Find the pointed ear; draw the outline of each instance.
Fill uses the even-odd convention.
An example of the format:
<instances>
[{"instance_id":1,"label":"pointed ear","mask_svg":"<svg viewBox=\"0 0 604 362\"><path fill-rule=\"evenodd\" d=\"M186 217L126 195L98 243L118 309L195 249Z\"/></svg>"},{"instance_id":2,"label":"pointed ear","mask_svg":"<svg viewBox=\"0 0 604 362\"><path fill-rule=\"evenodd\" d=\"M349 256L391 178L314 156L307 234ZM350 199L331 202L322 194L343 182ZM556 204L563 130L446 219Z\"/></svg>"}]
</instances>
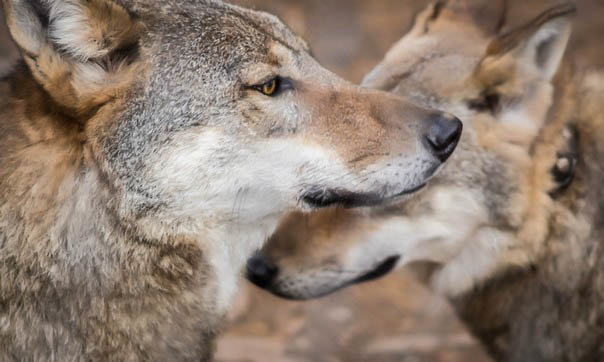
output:
<instances>
[{"instance_id":1,"label":"pointed ear","mask_svg":"<svg viewBox=\"0 0 604 362\"><path fill-rule=\"evenodd\" d=\"M428 4L428 6L421 11L415 15L410 31L408 31L407 35L421 35L426 33L429 29L430 24L436 20L440 16L441 11L446 4L446 0L439 0L432 3Z\"/></svg>"},{"instance_id":2,"label":"pointed ear","mask_svg":"<svg viewBox=\"0 0 604 362\"><path fill-rule=\"evenodd\" d=\"M42 15L41 3L36 1L18 0L3 0L2 3L7 25L14 41L21 50L27 54L36 56L39 55L40 50L45 41L45 34L48 23L48 17Z\"/></svg>"},{"instance_id":3,"label":"pointed ear","mask_svg":"<svg viewBox=\"0 0 604 362\"><path fill-rule=\"evenodd\" d=\"M421 35L427 33L430 29L441 17L445 19L463 21L472 24L487 34L491 35L498 32L504 24L507 7L507 0L492 0L488 1L480 0L438 0L429 5L415 16L412 29L407 33L413 35Z\"/></svg>"},{"instance_id":4,"label":"pointed ear","mask_svg":"<svg viewBox=\"0 0 604 362\"><path fill-rule=\"evenodd\" d=\"M491 83L504 82L506 75L531 72L531 75L546 81L551 81L555 75L562 61L572 29L571 21L576 9L574 5L566 3L554 7L544 12L524 26L499 36L490 43L487 49L486 54L479 66L478 71L487 78L491 78Z\"/></svg>"},{"instance_id":5,"label":"pointed ear","mask_svg":"<svg viewBox=\"0 0 604 362\"><path fill-rule=\"evenodd\" d=\"M491 0L487 1L481 0L448 0L446 3L445 12L456 18L474 25L488 35L495 35L503 26L506 19L508 5L506 0Z\"/></svg>"},{"instance_id":6,"label":"pointed ear","mask_svg":"<svg viewBox=\"0 0 604 362\"><path fill-rule=\"evenodd\" d=\"M2 0L8 26L11 34L36 80L41 84L56 101L64 106L81 111L103 101L98 92L114 87L123 74L138 55L138 42L140 31L140 25L125 9L110 0Z\"/></svg>"}]
</instances>

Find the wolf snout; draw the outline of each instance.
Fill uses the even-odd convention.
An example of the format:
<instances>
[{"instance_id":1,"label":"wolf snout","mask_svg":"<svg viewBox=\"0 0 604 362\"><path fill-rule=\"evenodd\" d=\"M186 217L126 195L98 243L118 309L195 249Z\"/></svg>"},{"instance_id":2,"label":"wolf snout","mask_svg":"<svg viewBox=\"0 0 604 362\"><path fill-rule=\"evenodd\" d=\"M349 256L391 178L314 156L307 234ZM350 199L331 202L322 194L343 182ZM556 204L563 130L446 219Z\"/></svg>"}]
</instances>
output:
<instances>
[{"instance_id":1,"label":"wolf snout","mask_svg":"<svg viewBox=\"0 0 604 362\"><path fill-rule=\"evenodd\" d=\"M278 268L270 262L259 253L250 258L247 263L247 268L246 275L247 279L257 286L263 289L266 289L276 277L278 273Z\"/></svg>"},{"instance_id":2,"label":"wolf snout","mask_svg":"<svg viewBox=\"0 0 604 362\"><path fill-rule=\"evenodd\" d=\"M425 147L441 162L445 162L451 155L455 149L460 139L463 128L462 122L456 117L449 114L439 113L432 116L429 120L428 127L423 139Z\"/></svg>"}]
</instances>

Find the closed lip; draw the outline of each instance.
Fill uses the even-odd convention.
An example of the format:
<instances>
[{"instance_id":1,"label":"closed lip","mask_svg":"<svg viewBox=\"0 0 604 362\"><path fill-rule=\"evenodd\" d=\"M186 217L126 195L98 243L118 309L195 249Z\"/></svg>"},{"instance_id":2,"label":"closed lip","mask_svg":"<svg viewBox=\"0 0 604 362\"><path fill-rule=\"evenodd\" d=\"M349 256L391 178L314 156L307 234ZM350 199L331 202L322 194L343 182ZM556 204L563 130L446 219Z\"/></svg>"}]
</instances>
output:
<instances>
[{"instance_id":1,"label":"closed lip","mask_svg":"<svg viewBox=\"0 0 604 362\"><path fill-rule=\"evenodd\" d=\"M427 183L424 183L402 191L394 195L384 196L378 193L356 193L345 190L329 189L317 189L308 192L300 199L305 203L313 208L322 208L334 206L349 207L353 207L372 206L380 204L396 198L414 193L425 187Z\"/></svg>"}]
</instances>

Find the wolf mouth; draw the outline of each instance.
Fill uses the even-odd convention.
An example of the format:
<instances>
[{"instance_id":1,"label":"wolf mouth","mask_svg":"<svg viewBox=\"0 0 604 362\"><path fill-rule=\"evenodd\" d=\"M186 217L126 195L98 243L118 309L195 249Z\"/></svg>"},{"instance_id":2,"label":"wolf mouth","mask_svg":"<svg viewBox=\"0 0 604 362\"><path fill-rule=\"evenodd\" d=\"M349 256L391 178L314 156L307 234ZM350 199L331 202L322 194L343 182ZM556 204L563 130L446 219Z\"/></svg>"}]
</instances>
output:
<instances>
[{"instance_id":1,"label":"wolf mouth","mask_svg":"<svg viewBox=\"0 0 604 362\"><path fill-rule=\"evenodd\" d=\"M332 206L339 206L347 208L369 206L374 206L396 198L414 193L426 186L426 182L419 185L392 195L386 196L379 193L356 193L345 190L331 189L325 189L310 191L305 194L304 195L301 200L311 207L316 209L329 207Z\"/></svg>"},{"instance_id":2,"label":"wolf mouth","mask_svg":"<svg viewBox=\"0 0 604 362\"><path fill-rule=\"evenodd\" d=\"M389 257L379 264L378 263L377 267L370 271L353 280L350 284L356 284L360 283L374 280L379 278L389 273L393 270L397 263L400 258L401 257L397 255Z\"/></svg>"}]
</instances>

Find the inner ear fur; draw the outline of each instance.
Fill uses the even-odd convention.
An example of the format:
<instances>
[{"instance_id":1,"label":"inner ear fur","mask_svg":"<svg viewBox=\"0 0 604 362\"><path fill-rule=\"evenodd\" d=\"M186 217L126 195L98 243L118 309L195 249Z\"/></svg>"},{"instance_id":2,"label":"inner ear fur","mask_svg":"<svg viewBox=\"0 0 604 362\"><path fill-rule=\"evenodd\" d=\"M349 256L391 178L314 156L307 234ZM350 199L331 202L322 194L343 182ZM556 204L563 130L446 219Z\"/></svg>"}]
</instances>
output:
<instances>
[{"instance_id":1,"label":"inner ear fur","mask_svg":"<svg viewBox=\"0 0 604 362\"><path fill-rule=\"evenodd\" d=\"M477 74L481 77L483 82L491 85L505 82L519 69L531 69L535 75L544 80L551 81L555 75L561 63L571 32L571 20L576 11L576 7L570 3L564 3L551 8L541 14L525 25L498 36L488 45L485 55L477 68Z\"/></svg>"},{"instance_id":2,"label":"inner ear fur","mask_svg":"<svg viewBox=\"0 0 604 362\"><path fill-rule=\"evenodd\" d=\"M127 10L110 0L2 0L9 29L35 79L42 85L53 99L64 108L77 113L85 112L111 99L136 74L134 70L139 54L139 40L142 26Z\"/></svg>"}]
</instances>

